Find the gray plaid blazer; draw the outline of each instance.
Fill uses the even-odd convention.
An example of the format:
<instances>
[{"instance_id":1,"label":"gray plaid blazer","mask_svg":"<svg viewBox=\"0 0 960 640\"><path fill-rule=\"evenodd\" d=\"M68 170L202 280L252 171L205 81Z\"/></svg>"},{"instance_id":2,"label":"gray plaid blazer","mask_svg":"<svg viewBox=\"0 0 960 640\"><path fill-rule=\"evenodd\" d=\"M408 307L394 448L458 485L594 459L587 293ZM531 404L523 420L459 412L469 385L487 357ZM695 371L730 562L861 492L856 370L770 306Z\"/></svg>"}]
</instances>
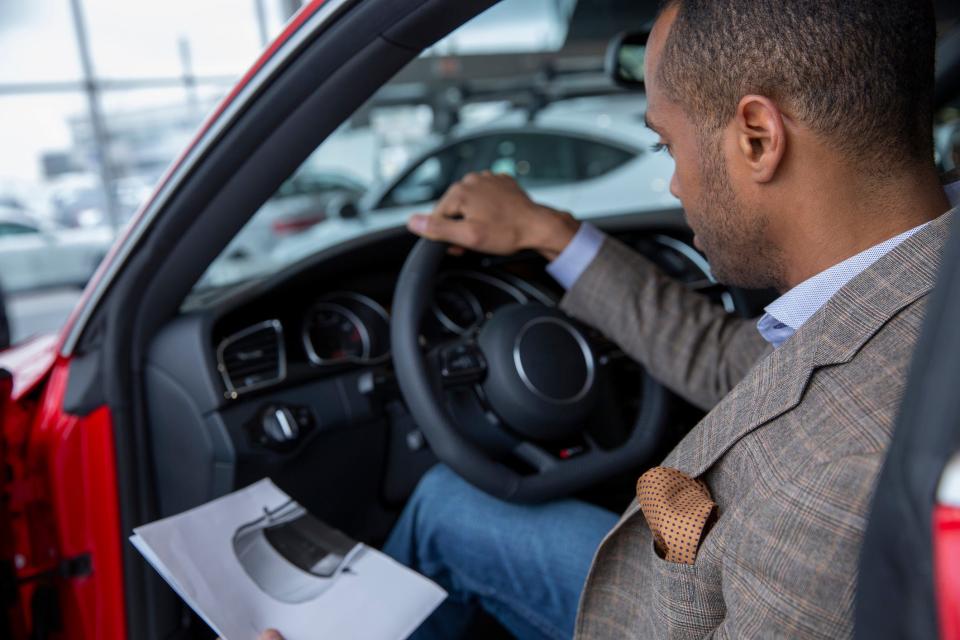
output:
<instances>
[{"instance_id":1,"label":"gray plaid blazer","mask_svg":"<svg viewBox=\"0 0 960 640\"><path fill-rule=\"evenodd\" d=\"M754 322L737 319L659 273L648 261L616 240L607 239L597 257L565 297L561 306L570 314L602 330L667 386L701 407L712 410L661 464L705 480L718 507L719 519L703 540L694 565L668 563L655 553L652 535L635 501L597 550L580 602L576 631L577 638L838 638L851 636L858 555L874 485L891 435L908 368L953 211L932 222L843 287L785 345L774 351L760 338Z\"/></svg>"}]
</instances>

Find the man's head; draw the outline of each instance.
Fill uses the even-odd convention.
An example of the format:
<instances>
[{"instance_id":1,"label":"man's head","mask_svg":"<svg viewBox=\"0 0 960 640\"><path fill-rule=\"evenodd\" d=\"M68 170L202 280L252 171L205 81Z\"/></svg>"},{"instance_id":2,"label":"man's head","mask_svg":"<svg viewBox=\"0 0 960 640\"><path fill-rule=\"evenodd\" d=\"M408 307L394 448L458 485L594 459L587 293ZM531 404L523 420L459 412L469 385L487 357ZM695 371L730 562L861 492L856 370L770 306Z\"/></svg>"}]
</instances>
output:
<instances>
[{"instance_id":1,"label":"man's head","mask_svg":"<svg viewBox=\"0 0 960 640\"><path fill-rule=\"evenodd\" d=\"M683 203L698 243L710 259L718 280L743 286L785 286L786 277L778 234L783 234L797 196L805 189L815 190L837 162L878 185L911 166L932 165L932 109L935 25L931 0L677 0L667 3L650 36L647 61L648 121L668 145L677 163L672 189Z\"/></svg>"}]
</instances>

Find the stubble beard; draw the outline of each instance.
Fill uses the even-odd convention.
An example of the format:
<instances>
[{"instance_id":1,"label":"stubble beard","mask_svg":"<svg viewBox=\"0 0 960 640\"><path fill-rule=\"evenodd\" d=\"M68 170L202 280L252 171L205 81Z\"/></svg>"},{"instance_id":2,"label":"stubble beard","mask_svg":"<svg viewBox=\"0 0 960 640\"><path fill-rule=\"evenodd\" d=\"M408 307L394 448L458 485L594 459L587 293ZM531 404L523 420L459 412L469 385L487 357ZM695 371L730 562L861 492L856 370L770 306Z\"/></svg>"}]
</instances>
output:
<instances>
[{"instance_id":1,"label":"stubble beard","mask_svg":"<svg viewBox=\"0 0 960 640\"><path fill-rule=\"evenodd\" d=\"M702 201L697 203L699 224L696 230L698 242L710 263L713 277L723 284L751 289L773 288L783 292L785 273L781 251L769 241L769 217L764 212L750 208L737 199L722 156L718 135L702 146L706 152L701 155Z\"/></svg>"}]
</instances>

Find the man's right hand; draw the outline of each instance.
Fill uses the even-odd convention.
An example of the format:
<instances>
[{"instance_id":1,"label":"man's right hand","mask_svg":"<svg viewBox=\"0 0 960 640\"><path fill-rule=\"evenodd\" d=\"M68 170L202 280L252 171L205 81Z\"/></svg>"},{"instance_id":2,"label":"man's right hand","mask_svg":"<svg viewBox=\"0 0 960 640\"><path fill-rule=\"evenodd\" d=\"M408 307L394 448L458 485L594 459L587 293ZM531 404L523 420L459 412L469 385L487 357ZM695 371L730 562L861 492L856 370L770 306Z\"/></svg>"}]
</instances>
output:
<instances>
[{"instance_id":1,"label":"man's right hand","mask_svg":"<svg viewBox=\"0 0 960 640\"><path fill-rule=\"evenodd\" d=\"M555 259L569 243L580 226L571 215L534 203L512 177L484 172L469 174L449 188L431 214L416 214L409 219L408 228L416 234L433 240L444 241L457 247L495 255L508 255L524 249L536 250L549 260Z\"/></svg>"}]
</instances>

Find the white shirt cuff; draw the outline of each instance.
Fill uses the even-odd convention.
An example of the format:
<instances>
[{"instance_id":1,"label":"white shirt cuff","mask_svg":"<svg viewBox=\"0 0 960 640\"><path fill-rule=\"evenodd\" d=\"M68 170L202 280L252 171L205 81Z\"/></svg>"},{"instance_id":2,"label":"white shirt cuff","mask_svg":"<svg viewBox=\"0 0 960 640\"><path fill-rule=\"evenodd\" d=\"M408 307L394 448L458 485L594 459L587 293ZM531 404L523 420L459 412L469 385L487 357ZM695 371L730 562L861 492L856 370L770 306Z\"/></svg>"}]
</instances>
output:
<instances>
[{"instance_id":1,"label":"white shirt cuff","mask_svg":"<svg viewBox=\"0 0 960 640\"><path fill-rule=\"evenodd\" d=\"M605 238L605 234L589 223L581 223L580 228L571 241L561 254L546 266L546 270L560 285L569 290L586 270L595 258Z\"/></svg>"}]
</instances>

